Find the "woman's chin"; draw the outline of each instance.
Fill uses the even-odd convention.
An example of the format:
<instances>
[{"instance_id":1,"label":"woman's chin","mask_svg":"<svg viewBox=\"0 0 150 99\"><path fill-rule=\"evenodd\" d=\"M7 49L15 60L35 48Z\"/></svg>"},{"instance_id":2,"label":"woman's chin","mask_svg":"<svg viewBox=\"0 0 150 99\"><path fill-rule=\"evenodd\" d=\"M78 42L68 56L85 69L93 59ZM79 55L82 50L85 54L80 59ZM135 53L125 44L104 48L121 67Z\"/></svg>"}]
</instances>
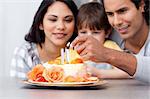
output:
<instances>
[{"instance_id":1,"label":"woman's chin","mask_svg":"<svg viewBox=\"0 0 150 99\"><path fill-rule=\"evenodd\" d=\"M66 44L66 43L62 41L60 42L54 42L55 45L60 47L64 47Z\"/></svg>"}]
</instances>

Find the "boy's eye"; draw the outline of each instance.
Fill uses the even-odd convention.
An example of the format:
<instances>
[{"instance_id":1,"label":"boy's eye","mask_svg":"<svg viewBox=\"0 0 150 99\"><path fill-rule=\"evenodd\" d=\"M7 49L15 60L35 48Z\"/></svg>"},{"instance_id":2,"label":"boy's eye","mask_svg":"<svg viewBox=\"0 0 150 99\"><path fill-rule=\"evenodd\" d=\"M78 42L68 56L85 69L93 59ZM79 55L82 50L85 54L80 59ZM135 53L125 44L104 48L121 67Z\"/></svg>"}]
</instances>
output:
<instances>
[{"instance_id":1,"label":"boy's eye","mask_svg":"<svg viewBox=\"0 0 150 99\"><path fill-rule=\"evenodd\" d=\"M99 34L101 32L95 31L97 32L92 32L92 34Z\"/></svg>"},{"instance_id":2,"label":"boy's eye","mask_svg":"<svg viewBox=\"0 0 150 99\"><path fill-rule=\"evenodd\" d=\"M86 34L86 32L82 31L84 32L79 32L82 34Z\"/></svg>"}]
</instances>

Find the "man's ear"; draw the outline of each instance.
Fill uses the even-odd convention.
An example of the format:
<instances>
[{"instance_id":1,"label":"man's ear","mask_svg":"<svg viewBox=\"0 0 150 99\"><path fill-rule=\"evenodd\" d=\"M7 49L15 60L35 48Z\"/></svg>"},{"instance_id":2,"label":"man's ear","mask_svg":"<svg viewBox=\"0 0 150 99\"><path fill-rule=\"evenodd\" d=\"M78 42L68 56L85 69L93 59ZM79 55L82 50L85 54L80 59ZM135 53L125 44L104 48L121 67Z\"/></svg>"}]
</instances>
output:
<instances>
[{"instance_id":1,"label":"man's ear","mask_svg":"<svg viewBox=\"0 0 150 99\"><path fill-rule=\"evenodd\" d=\"M139 6L139 10L141 10L141 12L144 12L145 3L144 0L141 0L141 2Z\"/></svg>"},{"instance_id":2,"label":"man's ear","mask_svg":"<svg viewBox=\"0 0 150 99\"><path fill-rule=\"evenodd\" d=\"M40 24L39 27L40 30L45 30L43 28L43 24Z\"/></svg>"}]
</instances>

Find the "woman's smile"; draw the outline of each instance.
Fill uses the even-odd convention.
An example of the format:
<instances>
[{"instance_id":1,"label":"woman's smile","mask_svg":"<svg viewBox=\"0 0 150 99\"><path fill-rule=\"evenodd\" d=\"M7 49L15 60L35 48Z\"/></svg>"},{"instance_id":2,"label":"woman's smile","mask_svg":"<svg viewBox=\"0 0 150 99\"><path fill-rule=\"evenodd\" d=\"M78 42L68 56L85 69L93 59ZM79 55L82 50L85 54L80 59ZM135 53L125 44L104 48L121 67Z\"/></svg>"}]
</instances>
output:
<instances>
[{"instance_id":1,"label":"woman's smile","mask_svg":"<svg viewBox=\"0 0 150 99\"><path fill-rule=\"evenodd\" d=\"M66 37L68 35L64 33L53 33L54 37L56 37L58 39L62 39Z\"/></svg>"}]
</instances>

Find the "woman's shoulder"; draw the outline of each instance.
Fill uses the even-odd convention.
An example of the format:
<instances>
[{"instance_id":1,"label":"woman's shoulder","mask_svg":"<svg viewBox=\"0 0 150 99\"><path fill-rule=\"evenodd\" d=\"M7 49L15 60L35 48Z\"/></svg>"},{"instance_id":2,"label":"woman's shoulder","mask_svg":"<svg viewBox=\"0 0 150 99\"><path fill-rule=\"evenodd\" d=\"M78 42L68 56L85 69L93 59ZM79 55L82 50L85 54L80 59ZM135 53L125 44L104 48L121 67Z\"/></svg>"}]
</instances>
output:
<instances>
[{"instance_id":1,"label":"woman's shoulder","mask_svg":"<svg viewBox=\"0 0 150 99\"><path fill-rule=\"evenodd\" d=\"M14 53L15 54L20 54L24 55L29 52L36 49L36 44L35 43L25 42L23 43L19 46L16 47Z\"/></svg>"}]
</instances>

